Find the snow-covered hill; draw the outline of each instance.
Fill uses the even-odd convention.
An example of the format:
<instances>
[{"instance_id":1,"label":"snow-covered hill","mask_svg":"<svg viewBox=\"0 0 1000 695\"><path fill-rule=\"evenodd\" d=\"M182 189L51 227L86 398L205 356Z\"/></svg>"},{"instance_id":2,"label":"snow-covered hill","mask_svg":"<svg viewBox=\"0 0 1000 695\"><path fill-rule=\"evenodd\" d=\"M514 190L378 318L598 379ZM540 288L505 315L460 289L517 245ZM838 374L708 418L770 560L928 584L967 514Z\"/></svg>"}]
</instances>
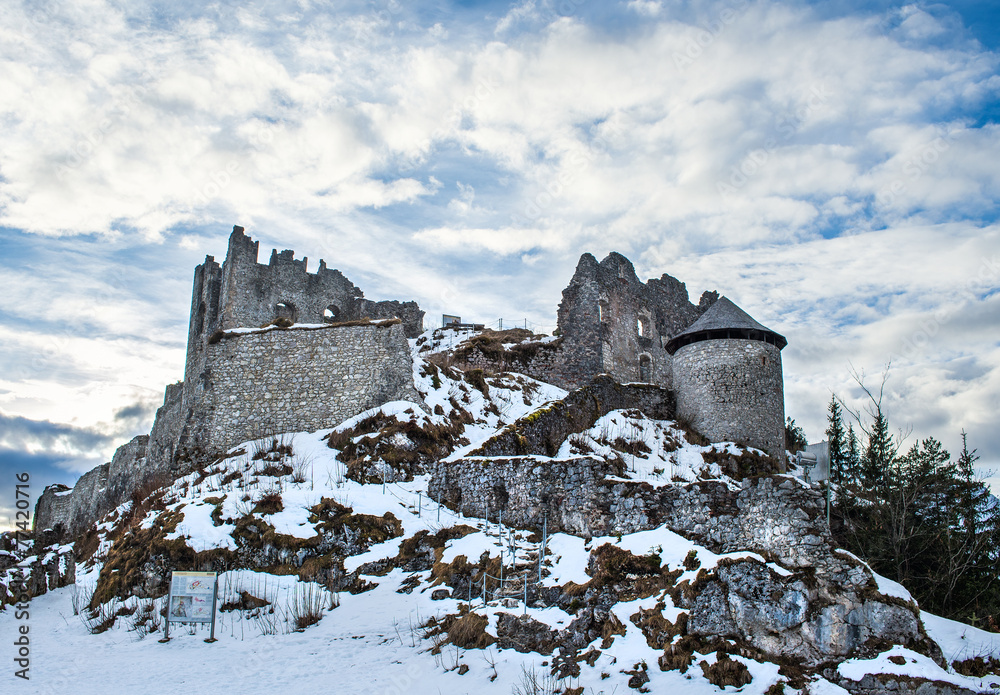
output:
<instances>
[{"instance_id":1,"label":"snow-covered hill","mask_svg":"<svg viewBox=\"0 0 1000 695\"><path fill-rule=\"evenodd\" d=\"M977 692L998 692L1000 675L964 676L924 654L894 644L879 652L814 669L765 658L733 640L696 640L685 632L690 606L683 598L718 568L754 559L775 577L789 577L795 570L750 550L718 554L663 527L628 534L588 538L505 526L495 511L487 518L464 517L430 499L424 461L462 458L507 425L566 395L562 390L515 374L485 379L487 388L453 369L432 368L417 355L414 374L423 403L394 402L352 418L330 431L289 433L236 445L227 457L120 506L76 545L75 583L32 599L28 621L16 620L14 609L0 610L0 631L7 639L22 622L31 625L31 680L15 692L180 693L203 687L227 693L606 693L649 692L840 693L843 686L934 681ZM585 455L621 462L621 478L663 487L713 479L739 488L718 466L719 455L743 453L735 444L692 444L679 424L617 409L565 441L555 458ZM216 568L220 573L220 606L215 643L206 645L207 629L172 626L170 643L161 643L168 569ZM940 647L946 664L978 657L1000 659L1000 636L922 613L926 635ZM902 587L877 576L877 594L906 606L911 599ZM610 598L598 608L579 599L586 588ZM68 557L69 547L38 549Z\"/></svg>"}]
</instances>

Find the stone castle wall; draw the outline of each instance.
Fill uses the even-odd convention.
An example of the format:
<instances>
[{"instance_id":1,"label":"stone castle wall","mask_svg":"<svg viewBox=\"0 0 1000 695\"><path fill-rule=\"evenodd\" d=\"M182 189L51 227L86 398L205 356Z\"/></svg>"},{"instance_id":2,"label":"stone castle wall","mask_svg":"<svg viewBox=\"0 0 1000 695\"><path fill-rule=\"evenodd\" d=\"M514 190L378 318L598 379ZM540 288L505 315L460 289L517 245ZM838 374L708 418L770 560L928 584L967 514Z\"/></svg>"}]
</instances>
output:
<instances>
[{"instance_id":1,"label":"stone castle wall","mask_svg":"<svg viewBox=\"0 0 1000 695\"><path fill-rule=\"evenodd\" d=\"M784 404L781 360L779 348L759 340L721 339L700 341L680 348L674 355L674 382L679 416L712 441L734 441L761 449L778 460L784 460Z\"/></svg>"},{"instance_id":2,"label":"stone castle wall","mask_svg":"<svg viewBox=\"0 0 1000 695\"><path fill-rule=\"evenodd\" d=\"M194 418L198 425L197 435L190 438L208 452L218 452L240 442L278 432L319 429L333 426L354 415L392 400L421 401L413 385L412 362L402 323L275 330L230 335L208 346L205 376L200 404Z\"/></svg>"},{"instance_id":3,"label":"stone castle wall","mask_svg":"<svg viewBox=\"0 0 1000 695\"><path fill-rule=\"evenodd\" d=\"M226 261L222 268L219 327L223 329L260 326L280 316L301 323L340 322L365 318L380 319L401 318L407 337L416 337L422 331L423 313L415 302L382 301L376 302L364 298L364 293L338 270L329 268L321 259L316 273L308 273L308 258L295 259L293 250L272 251L268 264L258 263L259 243L244 234L242 228L235 227L230 239Z\"/></svg>"},{"instance_id":4,"label":"stone castle wall","mask_svg":"<svg viewBox=\"0 0 1000 695\"><path fill-rule=\"evenodd\" d=\"M647 483L607 479L617 474L610 463L591 457L556 459L526 456L506 458L471 457L432 465L428 496L465 515L481 518L488 507L495 522L497 510L503 508L504 523L515 527L540 529L546 514L549 532L561 531L586 537L631 533L664 525L686 537L697 540L716 552L753 550L773 555L788 567L817 567L831 573L843 571L842 564L830 553L831 543L823 515L824 502L819 493L784 475L746 479L737 491L718 481L653 487Z\"/></svg>"},{"instance_id":5,"label":"stone castle wall","mask_svg":"<svg viewBox=\"0 0 1000 695\"><path fill-rule=\"evenodd\" d=\"M699 318L717 298L717 293L704 292L698 305L690 303L685 284L666 274L645 283L639 280L631 263L620 254L612 253L599 263L590 253L582 255L570 283L563 291L557 317L560 340L557 345L541 345L529 359L500 361L481 354L471 354L468 360L472 366L495 371L517 371L569 390L583 387L599 374L609 374L621 383L643 382L671 389L673 382L671 357L664 348L665 342Z\"/></svg>"}]
</instances>

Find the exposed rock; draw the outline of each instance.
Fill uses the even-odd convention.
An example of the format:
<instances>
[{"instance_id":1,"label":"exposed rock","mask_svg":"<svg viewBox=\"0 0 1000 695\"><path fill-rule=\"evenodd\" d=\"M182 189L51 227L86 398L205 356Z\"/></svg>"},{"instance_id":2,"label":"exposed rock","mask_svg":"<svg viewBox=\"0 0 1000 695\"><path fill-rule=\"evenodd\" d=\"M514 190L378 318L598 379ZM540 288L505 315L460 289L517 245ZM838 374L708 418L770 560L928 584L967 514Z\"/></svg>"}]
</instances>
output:
<instances>
[{"instance_id":1,"label":"exposed rock","mask_svg":"<svg viewBox=\"0 0 1000 695\"><path fill-rule=\"evenodd\" d=\"M859 682L848 679L841 679L838 684L854 695L977 695L974 691L952 684L944 682L891 674L867 674Z\"/></svg>"},{"instance_id":2,"label":"exposed rock","mask_svg":"<svg viewBox=\"0 0 1000 695\"><path fill-rule=\"evenodd\" d=\"M525 615L517 616L506 613L498 613L497 646L502 649L513 649L521 653L534 652L545 655L550 655L557 644L558 632L547 625Z\"/></svg>"},{"instance_id":3,"label":"exposed rock","mask_svg":"<svg viewBox=\"0 0 1000 695\"><path fill-rule=\"evenodd\" d=\"M727 637L736 639L776 658L791 658L804 665L814 667L861 653L871 643L901 644L926 653L941 662L941 653L923 634L915 608L870 598L861 598L856 587L845 587L805 573L782 577L757 560L747 559L720 565L711 579L693 601L687 627L690 634L706 637Z\"/></svg>"}]
</instances>

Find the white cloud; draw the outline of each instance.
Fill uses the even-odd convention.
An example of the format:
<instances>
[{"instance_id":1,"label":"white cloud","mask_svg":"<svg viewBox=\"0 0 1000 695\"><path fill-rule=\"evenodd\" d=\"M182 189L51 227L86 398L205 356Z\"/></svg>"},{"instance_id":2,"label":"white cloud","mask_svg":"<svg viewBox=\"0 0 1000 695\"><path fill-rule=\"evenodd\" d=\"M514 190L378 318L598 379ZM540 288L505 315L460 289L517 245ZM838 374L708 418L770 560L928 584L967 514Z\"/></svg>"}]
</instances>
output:
<instances>
[{"instance_id":1,"label":"white cloud","mask_svg":"<svg viewBox=\"0 0 1000 695\"><path fill-rule=\"evenodd\" d=\"M631 10L641 15L649 17L654 17L659 16L662 10L662 3L657 0L629 0L626 6Z\"/></svg>"},{"instance_id":2,"label":"white cloud","mask_svg":"<svg viewBox=\"0 0 1000 695\"><path fill-rule=\"evenodd\" d=\"M274 10L216 6L193 19L153 21L151 9L96 1L46 14L13 7L0 22L0 226L65 239L92 233L119 245L155 243L222 256L226 229L239 222L260 239L337 265L374 298L416 298L428 309L483 316L520 315L551 324L559 294L580 252L622 251L650 275L671 272L695 288L723 288L762 321L788 333L789 406L814 436L827 388L844 388L846 354L872 369L945 306L961 307L918 356L899 355L900 416L953 429L965 415L977 428L996 393L997 359L990 342L960 318L987 305L961 288L1000 247L994 220L1000 192L1000 141L995 124L979 122L976 110L999 94L998 56L973 44L943 43L953 27L915 7L879 16L821 19L809 9L774 3L694 4L686 16L646 0L617 6L636 26L614 30L589 26L582 16L558 17L547 3L520 2L499 19L421 25L396 2L358 14L327 14L303 3ZM20 321L54 322L67 315L88 328L57 353L80 374L107 381L99 411L110 412L112 400L155 391L179 376L176 324L167 340L142 341L185 316L191 255L163 271L177 278L169 306L116 289L113 312L104 311L106 290L87 268L65 269L63 294L18 271L0 307ZM63 422L87 412L85 386L10 380L9 411ZM16 351L37 350L47 328L7 334ZM125 366L115 375L97 370L101 354ZM967 380L955 376L971 357L982 374ZM146 361L178 365L141 372ZM983 294L998 284L988 278L975 287Z\"/></svg>"}]
</instances>

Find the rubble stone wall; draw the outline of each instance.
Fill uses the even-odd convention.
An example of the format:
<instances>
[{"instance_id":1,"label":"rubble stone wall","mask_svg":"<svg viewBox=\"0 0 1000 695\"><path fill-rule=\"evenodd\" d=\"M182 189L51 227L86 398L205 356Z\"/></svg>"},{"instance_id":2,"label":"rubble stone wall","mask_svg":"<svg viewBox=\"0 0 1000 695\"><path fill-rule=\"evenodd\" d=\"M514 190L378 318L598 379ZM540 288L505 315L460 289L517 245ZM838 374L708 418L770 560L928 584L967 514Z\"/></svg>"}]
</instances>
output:
<instances>
[{"instance_id":1,"label":"rubble stone wall","mask_svg":"<svg viewBox=\"0 0 1000 695\"><path fill-rule=\"evenodd\" d=\"M209 346L203 403L193 418L200 426L198 441L207 452L218 452L243 441L279 432L319 429L332 426L367 409L395 400L421 401L413 385L412 360L402 324L375 324L370 325L278 330L233 335Z\"/></svg>"},{"instance_id":2,"label":"rubble stone wall","mask_svg":"<svg viewBox=\"0 0 1000 695\"><path fill-rule=\"evenodd\" d=\"M677 396L678 415L713 442L732 441L758 448L779 460L784 460L784 403L781 358L778 348L761 340L722 339L697 342L681 347L674 355L674 385Z\"/></svg>"}]
</instances>

